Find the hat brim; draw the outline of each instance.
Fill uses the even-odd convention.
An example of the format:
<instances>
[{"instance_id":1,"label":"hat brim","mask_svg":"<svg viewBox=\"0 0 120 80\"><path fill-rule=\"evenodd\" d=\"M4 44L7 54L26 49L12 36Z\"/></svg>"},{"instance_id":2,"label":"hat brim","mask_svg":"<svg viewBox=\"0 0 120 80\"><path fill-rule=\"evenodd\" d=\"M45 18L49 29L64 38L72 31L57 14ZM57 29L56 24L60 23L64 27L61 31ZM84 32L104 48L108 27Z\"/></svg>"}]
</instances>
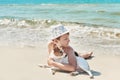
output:
<instances>
[{"instance_id":1,"label":"hat brim","mask_svg":"<svg viewBox=\"0 0 120 80\"><path fill-rule=\"evenodd\" d=\"M58 36L52 37L51 40L55 39L67 33L69 33L69 30L63 33Z\"/></svg>"}]
</instances>

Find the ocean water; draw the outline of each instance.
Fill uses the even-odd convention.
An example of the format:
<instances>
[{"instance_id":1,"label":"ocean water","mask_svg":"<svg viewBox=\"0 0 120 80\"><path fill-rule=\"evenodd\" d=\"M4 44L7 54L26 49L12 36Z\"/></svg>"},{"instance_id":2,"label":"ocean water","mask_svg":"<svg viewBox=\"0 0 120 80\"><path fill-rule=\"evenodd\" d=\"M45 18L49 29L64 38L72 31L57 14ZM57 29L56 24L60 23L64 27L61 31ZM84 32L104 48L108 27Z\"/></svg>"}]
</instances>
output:
<instances>
[{"instance_id":1,"label":"ocean water","mask_svg":"<svg viewBox=\"0 0 120 80\"><path fill-rule=\"evenodd\" d=\"M27 20L32 19L49 20L59 21L79 23L93 25L99 25L109 27L116 27L120 28L120 4L30 4L4 4L6 5L1 4L0 7L0 19L5 19L3 18L12 19L29 19Z\"/></svg>"},{"instance_id":2,"label":"ocean water","mask_svg":"<svg viewBox=\"0 0 120 80\"><path fill-rule=\"evenodd\" d=\"M12 0L0 0L0 45L8 45L29 46L36 46L40 44L42 42L47 42L50 38L50 26L58 24L62 24L66 26L70 30L72 43L75 47L79 47L81 44L86 46L90 46L90 49L93 45L95 49L97 47L95 46L102 48L107 48L108 51L111 50L117 53L120 49L120 5L119 0L91 0L83 0L85 1L77 0L49 0L28 0L30 1L24 0L23 1L17 0L18 1Z\"/></svg>"},{"instance_id":3,"label":"ocean water","mask_svg":"<svg viewBox=\"0 0 120 80\"><path fill-rule=\"evenodd\" d=\"M120 0L0 0L0 3L3 4L45 4L43 3L47 4L45 3L49 4L47 3L52 4L50 3L54 4L53 3L61 4L65 4L68 3L66 4L71 3L78 3L76 4L80 3L84 4L82 3L119 3L120 1Z\"/></svg>"}]
</instances>

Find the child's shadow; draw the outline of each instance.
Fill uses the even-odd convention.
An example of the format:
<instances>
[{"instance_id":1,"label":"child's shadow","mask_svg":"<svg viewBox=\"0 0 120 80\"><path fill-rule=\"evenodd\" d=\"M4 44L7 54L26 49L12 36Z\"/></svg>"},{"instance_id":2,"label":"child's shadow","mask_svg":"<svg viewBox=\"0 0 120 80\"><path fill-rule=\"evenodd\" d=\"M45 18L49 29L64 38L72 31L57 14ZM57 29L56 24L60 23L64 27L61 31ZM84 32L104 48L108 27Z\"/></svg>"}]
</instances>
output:
<instances>
[{"instance_id":1,"label":"child's shadow","mask_svg":"<svg viewBox=\"0 0 120 80\"><path fill-rule=\"evenodd\" d=\"M101 74L101 73L97 71L91 70L92 74L95 76L100 76Z\"/></svg>"},{"instance_id":2,"label":"child's shadow","mask_svg":"<svg viewBox=\"0 0 120 80\"><path fill-rule=\"evenodd\" d=\"M94 77L95 76L100 76L101 74L101 73L97 71L91 70L91 71ZM85 72L83 72L79 74L85 75L89 75Z\"/></svg>"},{"instance_id":3,"label":"child's shadow","mask_svg":"<svg viewBox=\"0 0 120 80\"><path fill-rule=\"evenodd\" d=\"M94 77L95 76L100 76L101 74L101 73L97 71L91 70L91 71ZM56 71L56 72L69 73L71 73L69 71L57 70ZM82 75L89 75L85 72L82 72L80 73L73 76Z\"/></svg>"}]
</instances>

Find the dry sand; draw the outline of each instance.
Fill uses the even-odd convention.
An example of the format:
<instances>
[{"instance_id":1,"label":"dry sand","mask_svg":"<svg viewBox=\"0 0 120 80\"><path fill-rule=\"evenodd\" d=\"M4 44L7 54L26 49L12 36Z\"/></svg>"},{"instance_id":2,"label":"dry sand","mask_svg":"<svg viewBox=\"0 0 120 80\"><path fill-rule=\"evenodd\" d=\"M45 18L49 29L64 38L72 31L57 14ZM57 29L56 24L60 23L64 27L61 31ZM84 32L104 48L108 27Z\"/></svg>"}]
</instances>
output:
<instances>
[{"instance_id":1,"label":"dry sand","mask_svg":"<svg viewBox=\"0 0 120 80\"><path fill-rule=\"evenodd\" d=\"M51 74L49 70L50 69L45 69L38 67L38 64L46 64L46 60L48 55L47 53L47 49L46 45L42 45L41 43L41 46L35 47L22 47L5 46L1 46L0 49L0 80L90 80L87 74L82 74L75 76L70 76L69 73L62 72L58 72L54 75ZM105 55L94 53L94 58L90 59L92 60L87 60L89 64L94 75L94 80L120 80L120 75L119 77L120 71L120 56L109 55Z\"/></svg>"}]
</instances>

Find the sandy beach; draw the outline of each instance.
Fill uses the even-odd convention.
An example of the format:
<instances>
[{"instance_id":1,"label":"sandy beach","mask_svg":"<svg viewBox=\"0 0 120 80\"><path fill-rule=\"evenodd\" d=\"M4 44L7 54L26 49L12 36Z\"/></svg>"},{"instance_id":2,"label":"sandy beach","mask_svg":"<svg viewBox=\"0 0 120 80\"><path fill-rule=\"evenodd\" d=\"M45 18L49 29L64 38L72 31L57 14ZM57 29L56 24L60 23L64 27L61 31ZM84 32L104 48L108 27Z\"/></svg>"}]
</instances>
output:
<instances>
[{"instance_id":1,"label":"sandy beach","mask_svg":"<svg viewBox=\"0 0 120 80\"><path fill-rule=\"evenodd\" d=\"M90 80L88 75L84 74L80 74L76 76L70 76L70 74L68 73L62 72L58 72L54 75L51 74L49 69L44 69L39 67L38 64L46 64L46 60L48 55L47 52L47 46L42 44L40 46L34 47L29 46L27 47L8 46L1 46L0 49L0 80L62 80ZM95 51L93 55L95 57L91 58L93 59L87 60L89 64L94 75L94 80L119 80L120 78L119 74L120 72L120 66L119 62L120 60L120 56L114 55L100 54L100 51Z\"/></svg>"},{"instance_id":2,"label":"sandy beach","mask_svg":"<svg viewBox=\"0 0 120 80\"><path fill-rule=\"evenodd\" d=\"M51 26L53 26L59 24L63 24L70 32L70 45L78 52L83 53L91 51L93 51L93 58L88 60L87 60L90 66L92 72L94 76L94 80L120 80L120 24L120 0L0 0L0 12L1 10L0 17L0 80L90 80L89 76L86 74L80 74L76 76L72 76L67 72L58 72L54 75L51 74L50 69L42 68L39 67L39 64L47 64L47 59L48 55L47 50L47 43L51 38L50 39L51 33Z\"/></svg>"}]
</instances>

